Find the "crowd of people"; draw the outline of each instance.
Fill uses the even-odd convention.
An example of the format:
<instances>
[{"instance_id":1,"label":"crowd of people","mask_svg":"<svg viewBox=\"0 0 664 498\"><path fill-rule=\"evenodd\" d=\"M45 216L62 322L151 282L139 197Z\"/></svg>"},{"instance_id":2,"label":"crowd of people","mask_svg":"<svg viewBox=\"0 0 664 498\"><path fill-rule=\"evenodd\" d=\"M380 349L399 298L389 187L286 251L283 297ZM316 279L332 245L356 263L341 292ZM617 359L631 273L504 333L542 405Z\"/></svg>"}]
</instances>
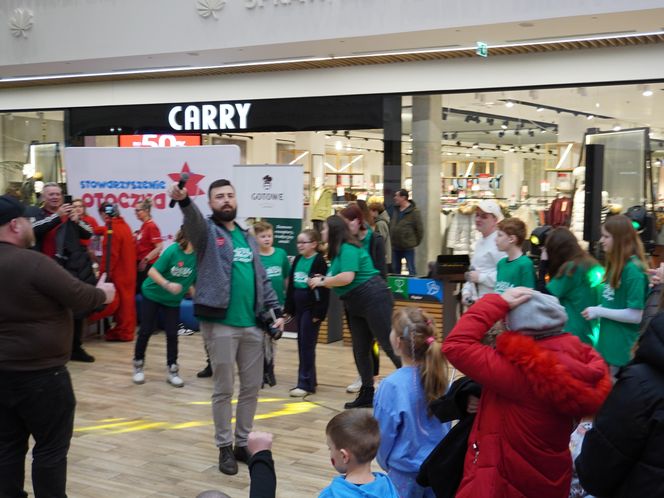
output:
<instances>
[{"instance_id":1,"label":"crowd of people","mask_svg":"<svg viewBox=\"0 0 664 498\"><path fill-rule=\"evenodd\" d=\"M579 480L582 496L664 496L664 455L660 449L664 428L664 312L641 325L650 286L664 282L664 266L650 271L639 235L625 215L610 216L601 228L604 266L583 249L570 229L559 227L547 234L537 266L523 250L528 235L523 221L505 215L493 199L480 202L474 215L478 237L460 297L465 311L444 341L432 319L419 308L393 309L393 296L386 283L388 270L416 275L414 251L423 238L421 215L405 189L395 193L391 218L382 203L354 202L325 220L320 231L306 228L297 237L297 256L291 264L284 250L274 246L274 228L263 220L248 228L237 220L236 188L227 180L212 181L207 194L211 215L206 218L180 185L170 186L169 195L178 204L184 220L173 244L164 249L160 231L151 217L149 199L134 206L141 228L133 234L115 204L100 204L101 227L86 214L82 201L65 198L58 184L45 184L40 208L29 209L10 196L0 196L0 274L23 290L7 297L0 308L0 464L0 496L23 497L23 467L30 434L35 440L32 477L36 496L65 496L67 452L73 429L74 398L66 367L67 360L95 361L81 346L86 320L113 320L104 337L111 341L134 341L137 320L136 291L140 294L140 322L133 355L133 383L145 383L145 353L159 313L166 336L166 381L176 388L184 385L178 366L179 308L185 296L192 298L212 376L212 413L220 473L235 475L239 462L249 464L253 497L274 496L277 482L269 434L252 432L261 385L274 383L275 342L288 319L296 320L299 365L290 396L304 398L317 393L316 346L321 323L326 319L331 290L341 301L350 332L359 385L356 398L330 420L325 433L333 467L341 474L319 496L431 497L435 496L568 498L573 479ZM574 461L570 452L570 436L579 423L592 424ZM377 385L379 346L397 369ZM473 384L472 395L458 396L458 375ZM233 399L236 371L240 381L233 428ZM431 470L450 478L442 483L423 477ZM27 300L38 303L40 316L20 305ZM102 237L98 250L91 250L89 239ZM371 471L374 458L385 473Z\"/></svg>"}]
</instances>

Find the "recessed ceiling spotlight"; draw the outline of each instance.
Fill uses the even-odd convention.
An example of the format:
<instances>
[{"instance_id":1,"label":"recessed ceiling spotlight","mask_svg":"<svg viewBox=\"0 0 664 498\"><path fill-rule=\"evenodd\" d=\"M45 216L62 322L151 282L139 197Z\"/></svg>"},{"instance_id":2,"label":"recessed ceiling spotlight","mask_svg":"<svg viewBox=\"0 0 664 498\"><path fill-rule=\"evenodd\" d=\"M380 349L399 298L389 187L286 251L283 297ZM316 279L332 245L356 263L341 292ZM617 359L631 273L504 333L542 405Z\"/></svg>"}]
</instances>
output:
<instances>
[{"instance_id":1,"label":"recessed ceiling spotlight","mask_svg":"<svg viewBox=\"0 0 664 498\"><path fill-rule=\"evenodd\" d=\"M594 117L595 116L591 114L586 116L587 120L592 120Z\"/></svg>"},{"instance_id":2,"label":"recessed ceiling spotlight","mask_svg":"<svg viewBox=\"0 0 664 498\"><path fill-rule=\"evenodd\" d=\"M545 109L542 107L537 107L536 112L543 112Z\"/></svg>"},{"instance_id":3,"label":"recessed ceiling spotlight","mask_svg":"<svg viewBox=\"0 0 664 498\"><path fill-rule=\"evenodd\" d=\"M512 100L507 100L509 101L506 101L505 106L509 108L513 107L514 106L514 102L510 101Z\"/></svg>"},{"instance_id":4,"label":"recessed ceiling spotlight","mask_svg":"<svg viewBox=\"0 0 664 498\"><path fill-rule=\"evenodd\" d=\"M618 124L617 123L615 124L614 125L612 129L617 132L617 131L621 131L622 127Z\"/></svg>"},{"instance_id":5,"label":"recessed ceiling spotlight","mask_svg":"<svg viewBox=\"0 0 664 498\"><path fill-rule=\"evenodd\" d=\"M508 124L509 124L507 120L506 120L501 124L501 128L504 130L508 128Z\"/></svg>"},{"instance_id":6,"label":"recessed ceiling spotlight","mask_svg":"<svg viewBox=\"0 0 664 498\"><path fill-rule=\"evenodd\" d=\"M477 142L473 144L472 148L476 149L479 148L479 142L478 144Z\"/></svg>"},{"instance_id":7,"label":"recessed ceiling spotlight","mask_svg":"<svg viewBox=\"0 0 664 498\"><path fill-rule=\"evenodd\" d=\"M600 103L598 102L596 102L595 105L596 108L599 108L600 107Z\"/></svg>"},{"instance_id":8,"label":"recessed ceiling spotlight","mask_svg":"<svg viewBox=\"0 0 664 498\"><path fill-rule=\"evenodd\" d=\"M653 91L649 87L645 87L645 88L642 93L643 96L645 97L649 97L653 95Z\"/></svg>"}]
</instances>

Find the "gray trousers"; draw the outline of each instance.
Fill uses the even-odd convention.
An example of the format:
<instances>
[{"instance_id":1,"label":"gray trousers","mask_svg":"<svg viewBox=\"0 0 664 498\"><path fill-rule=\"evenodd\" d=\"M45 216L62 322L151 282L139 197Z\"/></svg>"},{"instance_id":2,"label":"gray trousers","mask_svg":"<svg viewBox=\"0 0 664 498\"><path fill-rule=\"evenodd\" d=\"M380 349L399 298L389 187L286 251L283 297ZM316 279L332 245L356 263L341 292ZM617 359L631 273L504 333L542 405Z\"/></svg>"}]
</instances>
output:
<instances>
[{"instance_id":1,"label":"gray trousers","mask_svg":"<svg viewBox=\"0 0 664 498\"><path fill-rule=\"evenodd\" d=\"M202 321L200 325L212 368L214 388L212 396L212 411L215 428L215 442L218 447L231 445L233 441L232 421L232 400L235 376L235 364L237 364L240 383L236 413L235 442L236 446L246 446L248 435L252 429L253 421L257 406L257 400L263 377L263 340L264 332L256 327L239 328L215 323Z\"/></svg>"}]
</instances>

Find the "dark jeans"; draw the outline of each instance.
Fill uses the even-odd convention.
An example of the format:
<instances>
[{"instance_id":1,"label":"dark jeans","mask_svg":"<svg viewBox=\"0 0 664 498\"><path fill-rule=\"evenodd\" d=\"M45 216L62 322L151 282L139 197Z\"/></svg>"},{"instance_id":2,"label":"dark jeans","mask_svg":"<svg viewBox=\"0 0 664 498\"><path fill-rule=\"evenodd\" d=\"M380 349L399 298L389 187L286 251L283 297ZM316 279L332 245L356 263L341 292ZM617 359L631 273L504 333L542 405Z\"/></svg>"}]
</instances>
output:
<instances>
[{"instance_id":1,"label":"dark jeans","mask_svg":"<svg viewBox=\"0 0 664 498\"><path fill-rule=\"evenodd\" d=\"M134 360L143 360L145 356L145 352L150 338L157 325L157 318L160 311L162 318L167 341L167 365L177 364L178 354L178 341L179 307L172 307L163 305L153 301L144 296L142 297L141 318L141 322L135 346Z\"/></svg>"},{"instance_id":2,"label":"dark jeans","mask_svg":"<svg viewBox=\"0 0 664 498\"><path fill-rule=\"evenodd\" d=\"M393 249L392 262L392 272L395 273L400 274L401 272L402 259L405 258L409 275L416 275L415 262L415 249L402 249L404 250Z\"/></svg>"},{"instance_id":3,"label":"dark jeans","mask_svg":"<svg viewBox=\"0 0 664 498\"><path fill-rule=\"evenodd\" d=\"M83 331L84 319L74 318L73 322L74 332L73 330L72 351L74 352L78 351L82 349L82 337Z\"/></svg>"},{"instance_id":4,"label":"dark jeans","mask_svg":"<svg viewBox=\"0 0 664 498\"><path fill-rule=\"evenodd\" d=\"M138 270L138 266L140 262L137 262L137 269L136 290L136 294L142 294L142 285L148 276L149 271L153 264L148 263L143 270Z\"/></svg>"},{"instance_id":5,"label":"dark jeans","mask_svg":"<svg viewBox=\"0 0 664 498\"><path fill-rule=\"evenodd\" d=\"M25 468L24 467L30 434L36 442L32 452L32 480L35 498L66 498L67 455L73 431L74 415L76 402L70 377L65 366L44 370L23 372L9 371L0 371L0 498L20 498L28 496L24 489Z\"/></svg>"},{"instance_id":6,"label":"dark jeans","mask_svg":"<svg viewBox=\"0 0 664 498\"><path fill-rule=\"evenodd\" d=\"M391 329L391 322L393 298L384 280L380 276L375 277L349 292L342 297L349 321L355 363L361 378L363 387L373 387L373 357L372 350L374 337L381 347L397 368L401 368L401 359L395 354L390 343L389 337Z\"/></svg>"},{"instance_id":7,"label":"dark jeans","mask_svg":"<svg viewBox=\"0 0 664 498\"><path fill-rule=\"evenodd\" d=\"M294 289L295 315L298 333L298 351L299 357L298 378L297 387L311 393L315 392L317 384L315 361L315 352L320 326L320 321L313 323L312 310L310 306L310 293L309 289Z\"/></svg>"}]
</instances>

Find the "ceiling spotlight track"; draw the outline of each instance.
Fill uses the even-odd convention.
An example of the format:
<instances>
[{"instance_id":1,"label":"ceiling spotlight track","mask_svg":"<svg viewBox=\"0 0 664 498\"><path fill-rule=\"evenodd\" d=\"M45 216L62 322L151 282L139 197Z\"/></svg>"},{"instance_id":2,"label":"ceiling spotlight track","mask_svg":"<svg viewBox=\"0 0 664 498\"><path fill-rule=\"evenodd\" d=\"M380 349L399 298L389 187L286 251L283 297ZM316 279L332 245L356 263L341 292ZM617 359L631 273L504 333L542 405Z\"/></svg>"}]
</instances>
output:
<instances>
[{"instance_id":1,"label":"ceiling spotlight track","mask_svg":"<svg viewBox=\"0 0 664 498\"><path fill-rule=\"evenodd\" d=\"M544 110L549 110L554 111L559 114L562 113L568 113L577 116L582 116L588 119L598 118L599 119L607 119L612 120L617 118L608 116L571 109L547 105L525 101L510 99L500 99L500 101L505 103L510 102L514 104L535 108L537 112L541 112Z\"/></svg>"}]
</instances>

